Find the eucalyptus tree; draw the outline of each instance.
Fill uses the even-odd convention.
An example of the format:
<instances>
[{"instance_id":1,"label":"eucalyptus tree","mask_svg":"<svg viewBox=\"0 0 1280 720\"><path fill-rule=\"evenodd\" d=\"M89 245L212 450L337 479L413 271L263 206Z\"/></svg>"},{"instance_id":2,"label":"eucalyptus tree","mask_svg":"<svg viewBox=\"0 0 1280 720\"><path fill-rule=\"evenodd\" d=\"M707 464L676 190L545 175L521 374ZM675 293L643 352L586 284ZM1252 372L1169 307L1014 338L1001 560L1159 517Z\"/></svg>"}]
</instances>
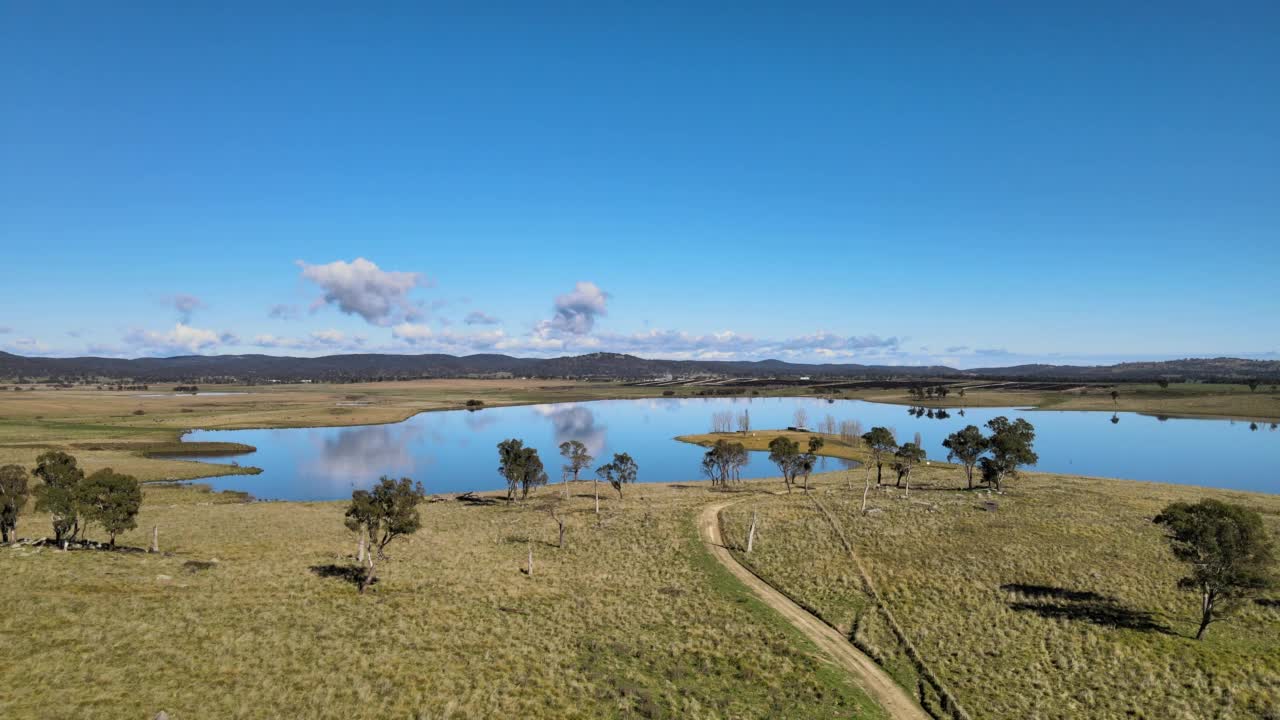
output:
<instances>
[{"instance_id":1,"label":"eucalyptus tree","mask_svg":"<svg viewBox=\"0 0 1280 720\"><path fill-rule=\"evenodd\" d=\"M983 480L999 491L1005 478L1016 475L1019 467L1025 465L1034 465L1038 460L1038 456L1034 450L1035 430L1032 424L1021 418L1011 421L1006 416L999 416L989 421L985 426L993 432L987 440L990 457L983 457L980 461Z\"/></svg>"},{"instance_id":2,"label":"eucalyptus tree","mask_svg":"<svg viewBox=\"0 0 1280 720\"><path fill-rule=\"evenodd\" d=\"M893 468L897 475L896 487L902 487L903 480L907 480L909 492L909 477L914 467L926 459L926 452L916 443L910 442L902 445L894 452L894 459Z\"/></svg>"},{"instance_id":3,"label":"eucalyptus tree","mask_svg":"<svg viewBox=\"0 0 1280 720\"><path fill-rule=\"evenodd\" d=\"M15 530L18 516L27 503L29 495L28 476L26 469L21 466L12 464L0 467L0 542L9 543L11 539L16 540Z\"/></svg>"},{"instance_id":4,"label":"eucalyptus tree","mask_svg":"<svg viewBox=\"0 0 1280 720\"><path fill-rule=\"evenodd\" d=\"M624 485L636 483L638 475L638 465L628 453L617 453L610 464L612 468L610 483L621 500Z\"/></svg>"},{"instance_id":5,"label":"eucalyptus tree","mask_svg":"<svg viewBox=\"0 0 1280 720\"><path fill-rule=\"evenodd\" d=\"M517 439L507 439L498 444L499 457L500 461L499 472L507 482L508 490L507 494L508 500L513 500L518 489L521 493L521 499L526 498L533 487L545 485L548 479L542 462L535 448L524 446L522 441Z\"/></svg>"},{"instance_id":6,"label":"eucalyptus tree","mask_svg":"<svg viewBox=\"0 0 1280 720\"><path fill-rule=\"evenodd\" d=\"M863 435L862 439L867 445L871 453L877 472L877 485L882 485L882 469L886 456L892 453L897 447L897 442L892 431L882 426L873 426L871 430Z\"/></svg>"},{"instance_id":7,"label":"eucalyptus tree","mask_svg":"<svg viewBox=\"0 0 1280 720\"><path fill-rule=\"evenodd\" d=\"M84 478L84 473L79 467L74 457L62 451L49 451L38 456L34 474L43 482L35 488L36 512L48 512L52 517L52 524L55 542L62 543L74 540L80 529L81 497L80 486Z\"/></svg>"},{"instance_id":8,"label":"eucalyptus tree","mask_svg":"<svg viewBox=\"0 0 1280 720\"><path fill-rule=\"evenodd\" d=\"M117 535L137 527L136 518L142 503L142 492L140 482L132 476L116 473L112 468L104 468L86 477L79 488L79 500L84 520L84 529L91 523L98 523L109 536L109 545L114 548Z\"/></svg>"},{"instance_id":9,"label":"eucalyptus tree","mask_svg":"<svg viewBox=\"0 0 1280 720\"><path fill-rule=\"evenodd\" d=\"M1190 566L1191 573L1178 581L1178 588L1199 593L1201 617L1196 639L1201 639L1210 623L1236 607L1241 600L1277 585L1274 550L1259 513L1249 508L1206 498L1195 504L1181 502L1169 504L1153 521L1166 529L1174 557Z\"/></svg>"},{"instance_id":10,"label":"eucalyptus tree","mask_svg":"<svg viewBox=\"0 0 1280 720\"><path fill-rule=\"evenodd\" d=\"M779 436L770 441L768 446L770 451L769 460L778 466L789 494L791 492L794 479L801 469L802 457L798 443L787 437Z\"/></svg>"},{"instance_id":11,"label":"eucalyptus tree","mask_svg":"<svg viewBox=\"0 0 1280 720\"><path fill-rule=\"evenodd\" d=\"M964 428L949 435L942 444L948 451L947 461L959 460L965 470L968 489L973 490L973 475L974 469L982 455L988 449L988 441L977 426L969 425Z\"/></svg>"},{"instance_id":12,"label":"eucalyptus tree","mask_svg":"<svg viewBox=\"0 0 1280 720\"><path fill-rule=\"evenodd\" d=\"M345 524L347 528L367 538L369 550L365 555L365 575L360 585L360 593L364 591L375 582L377 561L385 558L385 548L395 539L417 532L421 527L421 519L417 507L425 497L423 486L406 477L396 481L384 475L371 490L354 490L350 503L345 513Z\"/></svg>"},{"instance_id":13,"label":"eucalyptus tree","mask_svg":"<svg viewBox=\"0 0 1280 720\"><path fill-rule=\"evenodd\" d=\"M559 444L560 455L568 461L563 467L567 474L572 476L573 481L577 482L581 471L589 467L594 459L590 454L587 447L579 440L571 440Z\"/></svg>"}]
</instances>

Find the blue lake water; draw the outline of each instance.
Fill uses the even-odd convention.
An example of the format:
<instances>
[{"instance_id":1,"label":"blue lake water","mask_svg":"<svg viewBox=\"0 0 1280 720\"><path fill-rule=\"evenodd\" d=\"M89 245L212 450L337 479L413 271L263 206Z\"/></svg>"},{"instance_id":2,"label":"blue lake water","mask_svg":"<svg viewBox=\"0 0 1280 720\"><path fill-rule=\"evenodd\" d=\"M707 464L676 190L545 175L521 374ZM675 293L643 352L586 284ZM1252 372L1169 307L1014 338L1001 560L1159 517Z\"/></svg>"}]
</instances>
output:
<instances>
[{"instance_id":1,"label":"blue lake water","mask_svg":"<svg viewBox=\"0 0 1280 720\"><path fill-rule=\"evenodd\" d=\"M944 460L947 452L940 444L948 434L968 424L980 425L998 415L1027 418L1037 428L1038 470L1280 493L1280 433L1271 425L1228 420L1162 419L1137 414L1069 411L1031 411L1008 408L951 409L945 419L915 416L908 407L849 400L828 401L817 398L675 398L572 403L424 413L402 422L388 425L270 430L194 431L187 440L242 442L257 447L257 452L235 458L216 458L212 462L237 462L262 468L261 475L220 477L204 481L219 489L245 490L260 499L327 500L347 498L354 487L365 487L382 475L414 477L433 493L496 489L505 486L497 471L497 442L513 436L538 449L553 483L561 478L558 444L579 439L602 464L616 452L628 452L637 460L641 482L672 482L702 479L699 466L703 449L673 440L673 436L710 431L714 412L750 413L752 428L773 429L796 424L796 410L806 411L808 427L821 429L825 418L861 421L864 431L877 424L894 428L901 443L911 441L917 432L931 459ZM743 478L770 477L778 473L763 454L754 454ZM840 469L836 460L826 460L825 469Z\"/></svg>"}]
</instances>

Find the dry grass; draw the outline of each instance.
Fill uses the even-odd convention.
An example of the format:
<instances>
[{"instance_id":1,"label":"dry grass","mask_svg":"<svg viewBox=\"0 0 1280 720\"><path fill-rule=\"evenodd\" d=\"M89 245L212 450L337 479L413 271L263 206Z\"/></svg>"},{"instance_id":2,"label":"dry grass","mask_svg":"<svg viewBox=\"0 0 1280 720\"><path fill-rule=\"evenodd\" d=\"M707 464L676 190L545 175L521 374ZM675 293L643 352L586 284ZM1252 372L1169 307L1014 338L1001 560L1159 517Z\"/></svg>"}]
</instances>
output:
<instances>
[{"instance_id":1,"label":"dry grass","mask_svg":"<svg viewBox=\"0 0 1280 720\"><path fill-rule=\"evenodd\" d=\"M159 525L163 556L25 547L0 548L0 594L4 665L0 717L149 717L163 707L176 719L214 717L384 718L593 717L747 718L752 717L880 717L860 692L811 653L801 637L746 594L702 549L693 523L695 510L713 498L705 487L640 486L607 505L603 527L596 527L585 482L571 501L567 549L556 549L554 522L533 507L475 506L452 500L423 505L424 532L392 548L376 588L364 597L326 566L347 567L355 539L342 525L340 503L235 503L198 489L148 485L139 529L120 537L124 545L145 546L153 525ZM20 536L47 534L48 518L23 515ZM530 544L536 557L533 577L521 573Z\"/></svg>"},{"instance_id":2,"label":"dry grass","mask_svg":"<svg viewBox=\"0 0 1280 720\"><path fill-rule=\"evenodd\" d=\"M853 471L855 492L849 492L843 473L824 476L815 498L834 515L889 606L931 668L974 718L1255 718L1280 709L1280 608L1249 603L1234 619L1213 625L1203 643L1193 640L1198 610L1197 599L1174 588L1182 572L1150 518L1170 501L1215 497L1247 504L1263 512L1275 536L1280 538L1280 496L1125 481L1031 474L1015 482L993 512L981 508L985 494L958 491L963 481L958 469L920 469L909 499L898 490L871 491L872 514L860 513L863 470ZM726 537L740 543L753 510L759 513L761 526L750 564L765 577L842 629L851 632L908 687L919 679L880 614L871 611L856 570L827 521L809 497L762 495L725 512Z\"/></svg>"}]
</instances>

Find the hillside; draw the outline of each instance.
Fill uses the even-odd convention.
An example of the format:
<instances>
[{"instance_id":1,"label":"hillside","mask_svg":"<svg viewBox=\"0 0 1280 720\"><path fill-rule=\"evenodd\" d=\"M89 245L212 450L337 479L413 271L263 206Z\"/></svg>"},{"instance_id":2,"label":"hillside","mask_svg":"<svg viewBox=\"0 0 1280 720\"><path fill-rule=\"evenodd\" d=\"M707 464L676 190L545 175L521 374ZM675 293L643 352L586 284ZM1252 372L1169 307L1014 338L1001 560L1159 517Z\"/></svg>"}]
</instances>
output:
<instances>
[{"instance_id":1,"label":"hillside","mask_svg":"<svg viewBox=\"0 0 1280 720\"><path fill-rule=\"evenodd\" d=\"M961 370L943 366L905 366L791 363L778 360L748 361L697 361L646 359L624 354L602 353L552 358L520 358L498 354L458 356L443 354L352 354L317 357L294 357L257 354L124 359L93 357L62 358L28 357L0 352L0 378L32 380L127 380L139 382L224 381L256 382L271 381L340 381L509 375L544 378L648 379L666 376L683 377L811 378L816 379L885 378L994 379L1096 382L1172 380L1177 381L1238 381L1255 378L1265 383L1280 377L1280 362L1224 358L1131 363L1103 366L1028 365Z\"/></svg>"}]
</instances>

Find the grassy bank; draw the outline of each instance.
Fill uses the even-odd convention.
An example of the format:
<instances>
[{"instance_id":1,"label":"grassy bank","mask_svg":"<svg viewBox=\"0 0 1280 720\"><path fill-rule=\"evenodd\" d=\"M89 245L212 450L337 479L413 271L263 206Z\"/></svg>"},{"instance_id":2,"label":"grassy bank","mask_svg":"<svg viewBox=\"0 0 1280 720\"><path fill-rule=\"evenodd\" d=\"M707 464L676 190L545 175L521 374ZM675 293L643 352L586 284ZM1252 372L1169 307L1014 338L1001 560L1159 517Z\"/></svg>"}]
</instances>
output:
<instances>
[{"instance_id":1,"label":"grassy bank","mask_svg":"<svg viewBox=\"0 0 1280 720\"><path fill-rule=\"evenodd\" d=\"M984 493L963 492L960 470L934 467L917 469L910 497L898 490L872 490L869 515L861 512L863 470L852 471L851 484L840 474L824 476L814 496L758 496L725 510L723 518L728 543L742 543L753 511L760 522L754 553L741 558L767 579L853 637L908 687L916 687L920 676L882 612L877 612L855 566L823 509L829 512L866 568L875 587L933 673L974 718L1275 718L1280 700L1280 608L1251 602L1232 620L1213 625L1203 643L1192 639L1198 618L1198 599L1175 588L1185 569L1175 562L1152 518L1167 502L1214 497L1248 505L1262 512L1274 537L1280 538L1280 496L1124 481L1028 473L986 510Z\"/></svg>"},{"instance_id":2,"label":"grassy bank","mask_svg":"<svg viewBox=\"0 0 1280 720\"><path fill-rule=\"evenodd\" d=\"M741 590L702 550L692 521L697 509L714 497L705 486L636 486L623 501L608 500L598 528L585 482L570 501L568 547L555 548L556 526L536 506L472 505L452 500L424 504L422 533L392 547L375 589L363 597L340 574L355 546L338 503L236 503L233 498L183 487L147 486L138 529L119 538L123 545L145 546L157 525L165 555L0 547L0 603L11 610L0 615L6 670L0 710L4 717L149 717L162 708L175 718L231 717L432 718L541 717L791 718L880 717L861 692L824 665L799 636ZM48 534L48 517L25 515L17 528L22 537ZM530 546L536 559L532 578L522 573Z\"/></svg>"}]
</instances>

